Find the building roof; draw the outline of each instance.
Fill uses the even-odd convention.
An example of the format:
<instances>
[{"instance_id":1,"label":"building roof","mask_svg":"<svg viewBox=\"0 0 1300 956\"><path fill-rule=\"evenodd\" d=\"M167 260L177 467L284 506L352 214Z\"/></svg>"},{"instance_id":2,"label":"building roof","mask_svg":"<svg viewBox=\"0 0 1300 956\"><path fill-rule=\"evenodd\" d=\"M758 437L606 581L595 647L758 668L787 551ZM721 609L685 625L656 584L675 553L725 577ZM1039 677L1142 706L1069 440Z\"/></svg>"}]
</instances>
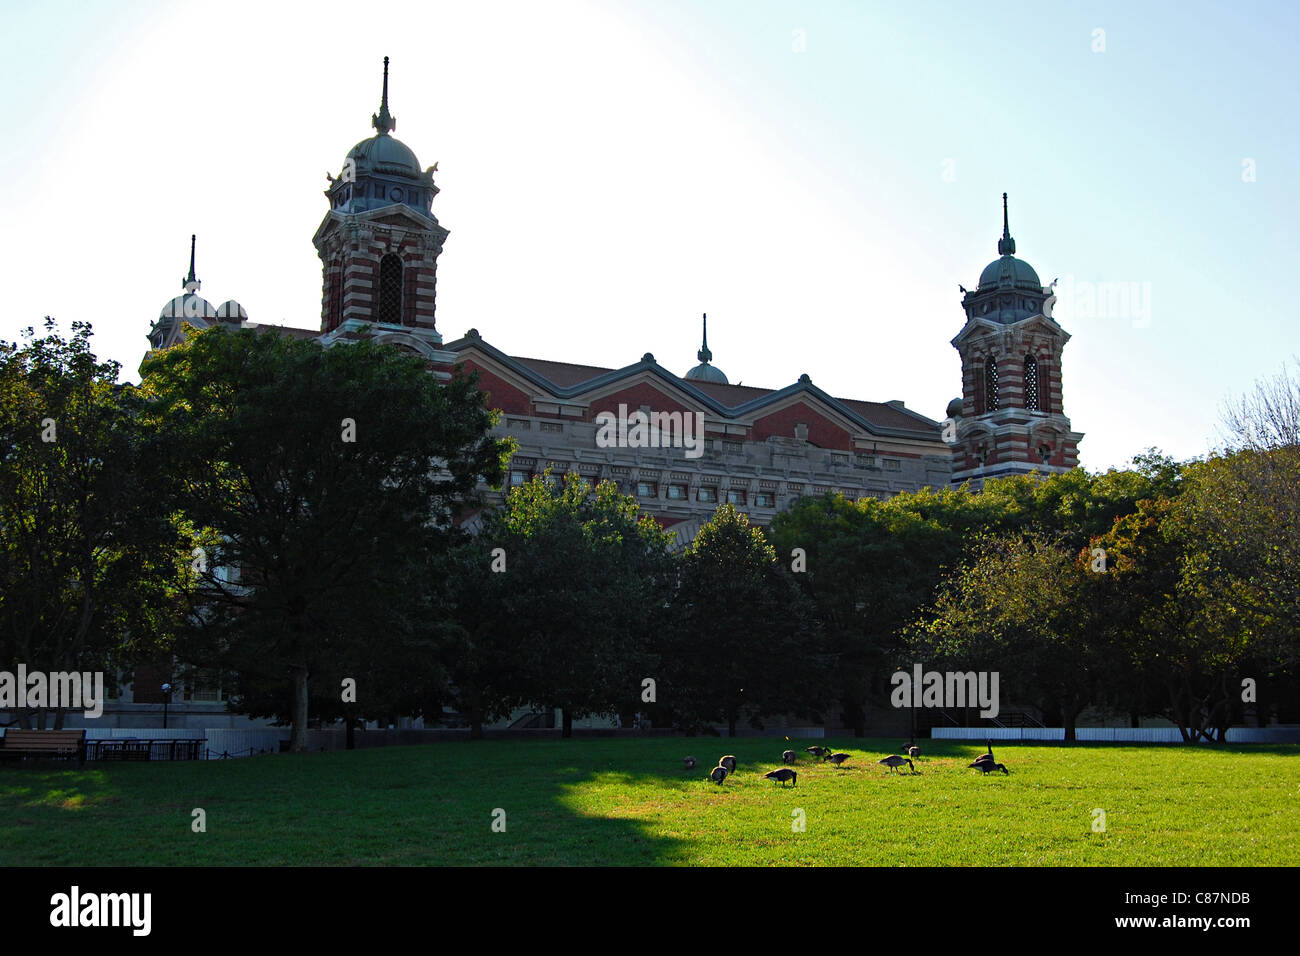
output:
<instances>
[{"instance_id":1,"label":"building roof","mask_svg":"<svg viewBox=\"0 0 1300 956\"><path fill-rule=\"evenodd\" d=\"M422 171L418 159L412 150L399 140L385 133L381 133L360 142L349 151L348 158L355 162L358 175L377 173L401 176L415 180L421 179Z\"/></svg>"},{"instance_id":2,"label":"building roof","mask_svg":"<svg viewBox=\"0 0 1300 956\"><path fill-rule=\"evenodd\" d=\"M614 369L523 357L512 357L518 362L554 384L567 387L577 385L613 371Z\"/></svg>"},{"instance_id":3,"label":"building roof","mask_svg":"<svg viewBox=\"0 0 1300 956\"><path fill-rule=\"evenodd\" d=\"M981 274L978 288L982 291L990 288L1003 287L1021 288L1037 293L1043 292L1041 282L1035 270L1027 262L1010 255L1004 255L990 263Z\"/></svg>"},{"instance_id":4,"label":"building roof","mask_svg":"<svg viewBox=\"0 0 1300 956\"><path fill-rule=\"evenodd\" d=\"M707 314L703 315L703 328L702 345L697 354L701 364L689 370L684 377L688 380L721 384L728 384L728 378L721 370L711 365L712 354L707 345Z\"/></svg>"},{"instance_id":5,"label":"building roof","mask_svg":"<svg viewBox=\"0 0 1300 956\"><path fill-rule=\"evenodd\" d=\"M744 417L788 396L804 392L875 433L917 438L935 438L939 423L904 407L901 402L886 403L836 398L815 387L807 375L785 388L774 389L695 380L676 375L659 365L649 352L639 362L619 369L582 365L506 355L482 339L475 329L464 337L443 347L456 354L473 346L500 363L521 373L543 390L557 397L570 398L650 370L687 392L693 392L708 406L729 417Z\"/></svg>"}]
</instances>

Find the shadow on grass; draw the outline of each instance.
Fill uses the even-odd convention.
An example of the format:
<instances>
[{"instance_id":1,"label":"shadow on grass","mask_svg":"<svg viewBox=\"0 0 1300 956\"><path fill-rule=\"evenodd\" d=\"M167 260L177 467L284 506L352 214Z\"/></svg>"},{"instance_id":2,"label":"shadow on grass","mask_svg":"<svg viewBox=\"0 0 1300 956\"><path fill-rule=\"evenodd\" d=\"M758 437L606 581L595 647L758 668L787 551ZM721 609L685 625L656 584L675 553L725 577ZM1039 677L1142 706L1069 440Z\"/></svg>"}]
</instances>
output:
<instances>
[{"instance_id":1,"label":"shadow on grass","mask_svg":"<svg viewBox=\"0 0 1300 956\"><path fill-rule=\"evenodd\" d=\"M579 739L539 741L480 741L457 745L433 744L304 755L272 755L231 761L121 764L77 770L58 766L0 768L0 865L603 865L670 865L720 861L719 847L737 839L781 844L775 829L790 828L789 814L821 789L826 799L842 799L833 782L842 774L912 777L877 765L877 759L901 749L898 739L837 739L815 742L853 755L842 770L823 764L804 752L806 742L766 738ZM918 783L927 773L968 772L961 767L986 749L973 741L924 740L916 764ZM1296 756L1296 745L1197 745L1196 752ZM784 748L798 751L799 787L778 787L761 776L780 765ZM1012 768L1039 744L995 741L995 755ZM740 771L719 787L706 779L724 753L737 756ZM194 808L205 810L207 830L196 833L190 825ZM681 759L689 754L699 761L694 771L684 771ZM1098 744L1104 746L1148 749L1142 744Z\"/></svg>"}]
</instances>

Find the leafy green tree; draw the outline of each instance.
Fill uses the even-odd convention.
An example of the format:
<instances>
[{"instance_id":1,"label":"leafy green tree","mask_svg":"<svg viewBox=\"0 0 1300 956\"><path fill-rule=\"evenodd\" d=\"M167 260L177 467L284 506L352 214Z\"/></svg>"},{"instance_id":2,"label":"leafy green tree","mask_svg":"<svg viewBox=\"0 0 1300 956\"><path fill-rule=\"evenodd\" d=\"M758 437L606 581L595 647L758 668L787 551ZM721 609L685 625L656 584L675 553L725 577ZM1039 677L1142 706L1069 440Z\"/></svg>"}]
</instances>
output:
<instances>
[{"instance_id":1,"label":"leafy green tree","mask_svg":"<svg viewBox=\"0 0 1300 956\"><path fill-rule=\"evenodd\" d=\"M484 723L506 718L516 708L527 703L528 677L515 638L515 625L510 613L510 565L506 548L497 549L506 537L499 517L488 517L486 531L474 536L462 535L446 551L434 556L425 579L431 602L437 605L426 618L447 678L448 701L469 723L471 739L482 739Z\"/></svg>"},{"instance_id":2,"label":"leafy green tree","mask_svg":"<svg viewBox=\"0 0 1300 956\"><path fill-rule=\"evenodd\" d=\"M112 684L119 670L166 647L190 553L185 530L173 520L178 485L160 464L159 438L139 391L117 384L118 363L97 361L90 347L91 325L75 322L71 339L61 337L48 317L43 338L28 329L26 344L0 342L0 658L11 672L21 662L33 671L104 671ZM21 725L45 727L46 712L19 712ZM63 726L64 710L53 713L55 728Z\"/></svg>"},{"instance_id":3,"label":"leafy green tree","mask_svg":"<svg viewBox=\"0 0 1300 956\"><path fill-rule=\"evenodd\" d=\"M772 539L783 557L797 547L806 553L807 571L795 577L815 604L836 660L834 692L856 734L864 733L867 701L888 699L888 675L915 660L915 650L902 633L936 597L939 585L961 565L967 545L981 535L1039 535L1053 539L1067 555L1079 550L1145 497L1176 493L1180 467L1154 450L1135 459L1135 468L1094 475L1081 470L1050 476L1017 476L988 482L983 490L927 488L878 501L869 498L851 505L836 496L803 500L773 521ZM1061 706L1044 696L1050 715L1059 715Z\"/></svg>"},{"instance_id":4,"label":"leafy green tree","mask_svg":"<svg viewBox=\"0 0 1300 956\"><path fill-rule=\"evenodd\" d=\"M1189 741L1202 735L1209 713L1204 705L1213 697L1218 681L1209 675L1215 670L1213 639L1201 626L1205 617L1183 584L1189 542L1182 529L1174 500L1162 498L1141 501L1134 513L1120 518L1108 533L1095 539L1092 545L1103 550L1106 566L1104 584L1112 607L1118 611L1112 629L1112 646L1131 674L1140 675L1142 691L1152 686L1156 692L1141 699L1142 711L1170 718ZM1121 678L1116 688L1129 691L1131 683Z\"/></svg>"},{"instance_id":5,"label":"leafy green tree","mask_svg":"<svg viewBox=\"0 0 1300 956\"><path fill-rule=\"evenodd\" d=\"M750 526L747 516L724 504L700 530L682 558L675 601L675 624L666 639L664 656L668 693L674 713L689 728L705 722L724 721L733 737L740 718L758 722L763 715L807 713L826 700L831 684L830 661L824 650L814 611L760 528Z\"/></svg>"},{"instance_id":6,"label":"leafy green tree","mask_svg":"<svg viewBox=\"0 0 1300 956\"><path fill-rule=\"evenodd\" d=\"M1272 485L1275 477L1261 474L1286 463L1263 460L1275 453L1244 451L1191 464L1185 471L1182 492L1178 497L1145 500L1093 544L1104 549L1112 570L1107 576L1113 605L1119 608L1116 647L1143 676L1144 692L1153 684L1160 693L1143 697L1143 709L1175 721L1186 740L1224 738L1227 728L1244 716L1241 679L1252 675L1259 683L1289 676L1297 660L1295 632L1289 616L1288 600L1294 600L1294 571L1285 558L1290 515L1255 484ZM1300 470L1291 479L1300 481Z\"/></svg>"},{"instance_id":7,"label":"leafy green tree","mask_svg":"<svg viewBox=\"0 0 1300 956\"><path fill-rule=\"evenodd\" d=\"M897 498L884 502L868 499L851 504L838 494L803 500L774 520L770 535L778 554L784 557L801 548L805 563L803 572L792 575L814 607L835 666L826 668L829 691L843 709L844 718L858 737L866 734L866 706L871 699L887 700L887 680L900 650L898 633L930 598L948 559L954 561L960 556L960 534L920 508L903 507Z\"/></svg>"},{"instance_id":8,"label":"leafy green tree","mask_svg":"<svg viewBox=\"0 0 1300 956\"><path fill-rule=\"evenodd\" d=\"M215 536L204 570L197 575L193 612L184 647L186 660L240 674L240 694L255 708L274 684L282 688L275 700L290 698L291 749L305 750L312 674L329 682L332 697L346 669L383 656L392 663L376 675L431 667L404 624L421 610L416 577L437 535L451 524L481 478L499 484L509 447L488 434L495 420L474 380L457 374L446 384L438 384L422 359L397 348L364 341L330 348L265 331L213 329L197 333L145 363L143 387L156 398L170 447L169 464L188 481L183 509L191 522ZM363 707L381 714L410 703L409 687L380 676L357 693L376 695Z\"/></svg>"},{"instance_id":9,"label":"leafy green tree","mask_svg":"<svg viewBox=\"0 0 1300 956\"><path fill-rule=\"evenodd\" d=\"M520 697L562 711L563 736L571 736L573 718L593 714L617 714L639 698L643 678L652 677L656 662L651 647L663 617L669 568L668 545L672 537L651 518L642 514L634 498L620 494L612 481L592 487L572 471L560 482L547 474L511 490L504 509L488 521L480 536L486 544L503 549L506 570L497 574L485 563L479 570L484 576L498 575L494 586L503 587L504 630L511 635L523 679ZM482 628L483 618L470 616L469 625Z\"/></svg>"},{"instance_id":10,"label":"leafy green tree","mask_svg":"<svg viewBox=\"0 0 1300 956\"><path fill-rule=\"evenodd\" d=\"M1107 611L1084 555L1075 556L1060 542L1037 535L984 535L972 544L967 562L945 582L929 616L911 631L916 653L926 654L956 670L998 671L1001 694L1036 701L1045 714L1059 714L1069 742L1075 740L1078 714L1100 698L1112 665L1103 636Z\"/></svg>"}]
</instances>

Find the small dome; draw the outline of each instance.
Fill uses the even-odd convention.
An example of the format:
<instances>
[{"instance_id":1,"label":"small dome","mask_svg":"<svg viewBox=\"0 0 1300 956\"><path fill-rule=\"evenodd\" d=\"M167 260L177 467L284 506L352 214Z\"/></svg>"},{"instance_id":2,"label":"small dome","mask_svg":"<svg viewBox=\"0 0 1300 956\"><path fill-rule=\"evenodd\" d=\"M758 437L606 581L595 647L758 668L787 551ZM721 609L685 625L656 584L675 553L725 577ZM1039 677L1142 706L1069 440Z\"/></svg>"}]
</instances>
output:
<instances>
[{"instance_id":1,"label":"small dome","mask_svg":"<svg viewBox=\"0 0 1300 956\"><path fill-rule=\"evenodd\" d=\"M989 264L980 275L979 290L985 290L999 287L1023 289L1042 294L1042 286L1036 271L1026 262L1011 255L1004 255Z\"/></svg>"},{"instance_id":2,"label":"small dome","mask_svg":"<svg viewBox=\"0 0 1300 956\"><path fill-rule=\"evenodd\" d=\"M727 376L717 368L704 361L686 373L685 380L700 381L721 384L729 384Z\"/></svg>"},{"instance_id":3,"label":"small dome","mask_svg":"<svg viewBox=\"0 0 1300 956\"><path fill-rule=\"evenodd\" d=\"M241 323L249 318L245 309L235 300L231 299L221 304L216 311L216 317L222 322Z\"/></svg>"},{"instance_id":4,"label":"small dome","mask_svg":"<svg viewBox=\"0 0 1300 956\"><path fill-rule=\"evenodd\" d=\"M159 319L217 319L217 311L207 300L194 293L190 292L177 296L164 306L159 315Z\"/></svg>"},{"instance_id":5,"label":"small dome","mask_svg":"<svg viewBox=\"0 0 1300 956\"><path fill-rule=\"evenodd\" d=\"M359 143L350 150L347 158L354 162L358 176L368 173L375 173L402 176L415 180L422 179L422 171L414 152L403 143L390 135L380 134Z\"/></svg>"},{"instance_id":6,"label":"small dome","mask_svg":"<svg viewBox=\"0 0 1300 956\"><path fill-rule=\"evenodd\" d=\"M963 402L962 398L958 397L949 402L946 409L946 415L950 418L958 418L962 416Z\"/></svg>"}]
</instances>

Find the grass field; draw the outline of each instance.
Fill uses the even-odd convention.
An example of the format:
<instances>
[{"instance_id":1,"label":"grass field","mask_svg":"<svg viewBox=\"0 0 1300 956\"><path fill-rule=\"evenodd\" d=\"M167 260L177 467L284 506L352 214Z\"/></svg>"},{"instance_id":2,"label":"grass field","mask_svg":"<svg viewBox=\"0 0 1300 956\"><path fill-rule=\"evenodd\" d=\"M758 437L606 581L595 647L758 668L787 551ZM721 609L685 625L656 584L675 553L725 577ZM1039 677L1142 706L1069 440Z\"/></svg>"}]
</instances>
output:
<instances>
[{"instance_id":1,"label":"grass field","mask_svg":"<svg viewBox=\"0 0 1300 956\"><path fill-rule=\"evenodd\" d=\"M889 772L874 760L897 749L898 740L832 740L855 757L841 769L803 757L797 787L780 787L760 775L779 766L780 752L810 744L769 738L483 741L199 763L91 764L82 770L55 764L0 769L0 865L664 864L673 865L1300 865L1300 746L999 746L994 754L1012 773L984 776L965 767L983 748L958 742L923 741L916 775ZM724 752L739 757L739 771L719 787L703 778ZM191 832L192 809L205 809L207 832ZM683 772L680 759L689 752L701 760L696 772ZM492 832L493 811L505 810L505 832ZM1094 809L1105 810L1105 832L1093 832ZM796 810L802 810L807 830L795 833Z\"/></svg>"}]
</instances>

